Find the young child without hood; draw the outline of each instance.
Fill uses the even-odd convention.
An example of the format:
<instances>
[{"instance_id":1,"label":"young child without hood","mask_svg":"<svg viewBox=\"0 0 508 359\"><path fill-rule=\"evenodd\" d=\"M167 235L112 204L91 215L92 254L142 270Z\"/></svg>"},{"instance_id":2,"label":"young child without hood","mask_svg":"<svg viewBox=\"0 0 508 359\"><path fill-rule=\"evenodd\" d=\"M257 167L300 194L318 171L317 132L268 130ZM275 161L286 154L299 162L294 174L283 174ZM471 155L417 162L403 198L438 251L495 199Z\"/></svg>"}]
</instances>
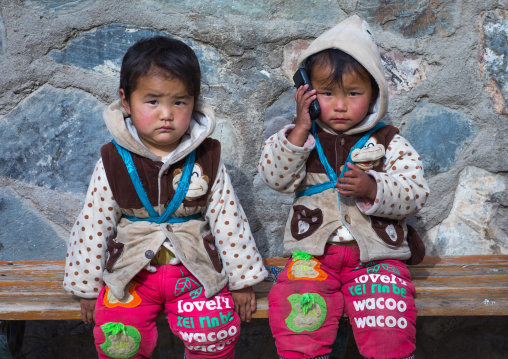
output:
<instances>
[{"instance_id":1,"label":"young child without hood","mask_svg":"<svg viewBox=\"0 0 508 359\"><path fill-rule=\"evenodd\" d=\"M166 314L172 332L184 341L186 358L234 358L235 347L240 331L240 319L249 321L257 306L252 286L265 278L267 274L244 213L220 156L220 142L207 137L215 130L214 112L200 98L201 73L197 57L191 48L179 40L166 37L155 37L141 40L129 48L123 59L120 77L120 99L106 108L103 117L114 141L103 146L88 189L84 207L73 228L68 247L64 284L65 289L80 297L83 322L95 323L94 331L95 343L100 358L150 358L157 341L156 319L162 310Z\"/></svg>"},{"instance_id":2,"label":"young child without hood","mask_svg":"<svg viewBox=\"0 0 508 359\"><path fill-rule=\"evenodd\" d=\"M284 255L292 256L269 294L269 320L280 358L328 358L337 333L339 320L344 312L348 315L360 353L367 358L411 358L415 349L415 324L417 312L414 303L415 289L405 262L416 263L424 257L424 247L415 231L404 220L415 215L424 205L429 193L419 155L395 127L381 123L387 111L388 93L379 51L367 23L357 16L352 16L318 37L300 57L298 65L306 70L314 90L308 91L308 85L299 87L295 95L297 110L296 118L264 143L258 169L263 182L277 191L296 194L284 233ZM309 106L316 98L321 108L320 116L313 122L309 115Z\"/></svg>"}]
</instances>

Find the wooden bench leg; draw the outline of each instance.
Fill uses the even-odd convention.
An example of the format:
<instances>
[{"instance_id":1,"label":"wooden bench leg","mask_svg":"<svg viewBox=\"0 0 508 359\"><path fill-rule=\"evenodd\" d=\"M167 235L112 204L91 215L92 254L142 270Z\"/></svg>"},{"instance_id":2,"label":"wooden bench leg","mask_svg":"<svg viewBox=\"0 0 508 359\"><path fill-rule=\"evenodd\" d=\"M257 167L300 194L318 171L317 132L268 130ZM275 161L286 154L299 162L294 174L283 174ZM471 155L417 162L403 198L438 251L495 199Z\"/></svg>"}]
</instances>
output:
<instances>
[{"instance_id":1,"label":"wooden bench leg","mask_svg":"<svg viewBox=\"0 0 508 359\"><path fill-rule=\"evenodd\" d=\"M12 359L13 356L20 354L22 348L25 328L25 321L0 321L0 359Z\"/></svg>"}]
</instances>

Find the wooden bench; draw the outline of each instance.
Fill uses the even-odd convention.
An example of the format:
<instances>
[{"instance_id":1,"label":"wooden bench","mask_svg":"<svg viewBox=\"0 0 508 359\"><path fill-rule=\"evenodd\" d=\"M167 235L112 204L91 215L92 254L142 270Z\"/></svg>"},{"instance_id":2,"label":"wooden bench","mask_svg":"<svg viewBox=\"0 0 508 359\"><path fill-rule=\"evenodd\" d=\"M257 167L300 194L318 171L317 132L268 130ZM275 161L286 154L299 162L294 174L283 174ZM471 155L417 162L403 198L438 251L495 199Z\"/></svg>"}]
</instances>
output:
<instances>
[{"instance_id":1,"label":"wooden bench","mask_svg":"<svg viewBox=\"0 0 508 359\"><path fill-rule=\"evenodd\" d=\"M479 255L473 256L439 257L426 257L421 264L409 267L413 282L417 290L416 301L419 316L501 316L508 315L508 255ZM64 272L64 261L0 261L0 320L4 325L10 321L43 320L72 320L81 319L79 298L68 294L62 287ZM268 304L267 295L274 282L265 281L255 286L258 308L253 318L268 318ZM266 266L277 266L282 268L286 264L287 258L270 258L265 260Z\"/></svg>"}]
</instances>

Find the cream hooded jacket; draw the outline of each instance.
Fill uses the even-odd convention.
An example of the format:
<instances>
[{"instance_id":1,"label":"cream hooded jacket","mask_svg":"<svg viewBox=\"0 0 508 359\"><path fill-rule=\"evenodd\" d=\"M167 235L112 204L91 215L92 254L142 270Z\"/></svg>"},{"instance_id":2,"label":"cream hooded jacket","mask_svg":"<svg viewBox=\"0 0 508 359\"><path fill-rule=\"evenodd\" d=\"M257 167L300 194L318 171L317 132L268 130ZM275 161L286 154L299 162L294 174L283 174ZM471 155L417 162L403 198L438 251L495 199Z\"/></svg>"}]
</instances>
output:
<instances>
[{"instance_id":1,"label":"cream hooded jacket","mask_svg":"<svg viewBox=\"0 0 508 359\"><path fill-rule=\"evenodd\" d=\"M74 294L84 298L96 298L105 283L117 298L123 298L125 288L133 277L141 270L156 270L150 264L151 259L163 245L172 251L178 258L173 263L181 262L203 285L207 297L213 296L227 284L230 290L242 289L262 281L267 275L244 212L235 194L229 177L223 163L219 162L216 178L209 180L210 191L206 206L193 209L201 214L201 218L178 224L158 224L145 221L132 222L124 218L122 214L134 215L138 217L149 217L145 209L123 209L115 202L101 157L96 165L85 200L85 204L72 229L68 247L64 283L64 288ZM166 203L160 203L161 176L174 164L183 159L193 150L199 147L214 130L215 122L213 111L198 101L188 130L175 150L166 159L159 172L159 203L155 208L160 214L164 211ZM116 101L105 110L103 116L109 131L116 142L133 153L152 161L161 161L137 139L137 135L120 102ZM110 272L105 270L108 258L107 245L110 238L114 238L114 245L122 246L123 250ZM192 214L182 204L173 215L183 217ZM210 252L219 254L223 266L212 263ZM207 242L203 239L213 237L215 241Z\"/></svg>"},{"instance_id":2,"label":"cream hooded jacket","mask_svg":"<svg viewBox=\"0 0 508 359\"><path fill-rule=\"evenodd\" d=\"M354 153L353 160L377 162L377 170L364 166L367 173L377 181L377 192L375 202L369 203L353 197L338 195L334 188L317 194L296 198L290 211L284 237L285 256L297 250L304 251L313 255L323 255L325 243L357 241L360 248L360 261L365 262L382 259L408 259L411 255L406 238L408 232L405 219L414 215L422 208L429 194L428 184L424 178L421 158L410 144L398 134L387 136L387 132L396 130L387 126L373 134L360 153ZM330 143L340 146L351 142L351 138L356 138L373 127L386 115L388 104L388 90L379 52L368 24L357 16L352 16L316 38L302 54L298 66L303 67L308 57L326 49L339 49L354 57L374 78L379 88L379 95L366 116L360 123L343 133L337 133L317 119L318 126ZM310 133L304 147L293 146L286 138L295 125L287 125L264 143L258 169L262 180L270 187L281 192L296 193L329 180L326 174L307 170L308 161L315 149L315 139ZM381 136L390 142L381 146L379 142ZM335 152L340 151L340 147L335 147Z\"/></svg>"}]
</instances>

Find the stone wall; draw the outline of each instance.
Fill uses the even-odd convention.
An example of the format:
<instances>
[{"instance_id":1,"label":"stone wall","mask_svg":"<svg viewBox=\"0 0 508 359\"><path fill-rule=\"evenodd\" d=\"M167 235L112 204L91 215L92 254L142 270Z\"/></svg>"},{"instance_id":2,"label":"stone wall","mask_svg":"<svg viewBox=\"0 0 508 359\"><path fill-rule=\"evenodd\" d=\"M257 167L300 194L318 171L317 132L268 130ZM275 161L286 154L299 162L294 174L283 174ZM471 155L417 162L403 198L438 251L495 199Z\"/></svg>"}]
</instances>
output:
<instances>
[{"instance_id":1,"label":"stone wall","mask_svg":"<svg viewBox=\"0 0 508 359\"><path fill-rule=\"evenodd\" d=\"M368 20L380 46L390 88L390 123L399 127L422 156L431 189L431 197L418 217L411 220L425 239L429 255L508 253L507 129L508 125L508 4L502 1L380 1L374 0L342 1L316 0L311 6L305 1L280 2L276 1L127 1L3 0L0 10L0 213L3 219L0 231L0 259L63 259L69 231L82 205L89 178L101 145L111 139L100 116L104 106L116 99L121 58L128 47L142 37L163 34L181 39L192 47L199 57L203 72L203 96L216 110L218 125L213 137L222 141L224 159L248 215L262 254L266 256L281 256L282 230L292 197L275 192L262 184L256 172L260 146L266 138L292 119L295 109L291 79L298 55L313 38L351 14L358 14Z\"/></svg>"},{"instance_id":2,"label":"stone wall","mask_svg":"<svg viewBox=\"0 0 508 359\"><path fill-rule=\"evenodd\" d=\"M358 14L368 21L380 46L390 88L390 123L399 127L423 158L432 193L425 207L411 222L424 238L430 255L508 254L508 151L508 2L504 0L391 0L237 1L173 0L0 0L0 260L63 259L70 228L81 208L89 179L101 145L111 139L100 116L104 106L118 98L118 75L123 54L129 46L142 37L163 34L180 39L190 45L199 57L203 73L203 96L215 109L218 122L213 137L221 140L224 160L249 219L263 256L281 256L282 231L293 197L277 193L261 183L256 168L262 141L293 118L295 110L291 78L298 55L312 39L348 16Z\"/></svg>"}]
</instances>

